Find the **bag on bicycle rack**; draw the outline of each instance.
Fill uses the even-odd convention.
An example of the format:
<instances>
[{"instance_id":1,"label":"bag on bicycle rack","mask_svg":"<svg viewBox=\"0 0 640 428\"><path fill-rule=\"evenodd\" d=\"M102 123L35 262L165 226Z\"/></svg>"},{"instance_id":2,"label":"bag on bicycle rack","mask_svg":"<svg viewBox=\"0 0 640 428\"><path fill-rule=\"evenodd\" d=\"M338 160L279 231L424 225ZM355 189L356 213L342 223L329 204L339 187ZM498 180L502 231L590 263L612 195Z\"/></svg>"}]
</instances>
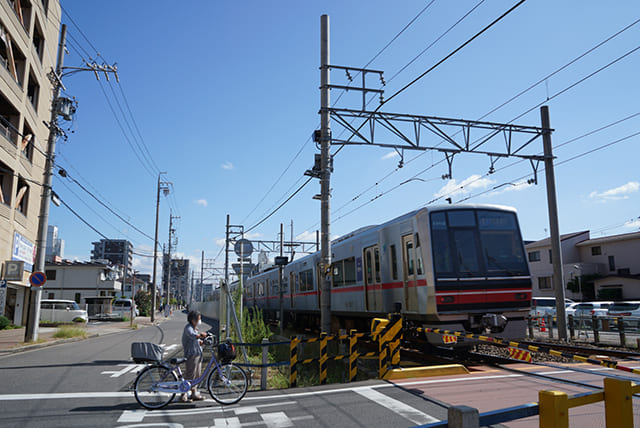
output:
<instances>
[{"instance_id":1,"label":"bag on bicycle rack","mask_svg":"<svg viewBox=\"0 0 640 428\"><path fill-rule=\"evenodd\" d=\"M163 348L157 344L146 342L136 342L131 344L131 357L135 363L156 362L162 361L163 355Z\"/></svg>"},{"instance_id":2,"label":"bag on bicycle rack","mask_svg":"<svg viewBox=\"0 0 640 428\"><path fill-rule=\"evenodd\" d=\"M225 363L233 361L236 357L236 351L234 346L230 343L222 343L218 345L218 357L221 362Z\"/></svg>"}]
</instances>

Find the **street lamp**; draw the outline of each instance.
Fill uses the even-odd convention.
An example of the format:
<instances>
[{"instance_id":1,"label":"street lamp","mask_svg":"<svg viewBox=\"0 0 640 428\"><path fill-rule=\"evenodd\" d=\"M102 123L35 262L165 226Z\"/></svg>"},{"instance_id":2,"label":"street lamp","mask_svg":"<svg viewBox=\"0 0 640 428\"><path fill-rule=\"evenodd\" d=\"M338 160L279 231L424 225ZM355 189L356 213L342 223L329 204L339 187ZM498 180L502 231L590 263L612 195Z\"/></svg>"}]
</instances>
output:
<instances>
[{"instance_id":1,"label":"street lamp","mask_svg":"<svg viewBox=\"0 0 640 428\"><path fill-rule=\"evenodd\" d=\"M582 271L580 266L578 265L573 265L573 268L577 269L579 272L578 280L579 290L580 299L582 302L583 298L581 288L581 277Z\"/></svg>"}]
</instances>

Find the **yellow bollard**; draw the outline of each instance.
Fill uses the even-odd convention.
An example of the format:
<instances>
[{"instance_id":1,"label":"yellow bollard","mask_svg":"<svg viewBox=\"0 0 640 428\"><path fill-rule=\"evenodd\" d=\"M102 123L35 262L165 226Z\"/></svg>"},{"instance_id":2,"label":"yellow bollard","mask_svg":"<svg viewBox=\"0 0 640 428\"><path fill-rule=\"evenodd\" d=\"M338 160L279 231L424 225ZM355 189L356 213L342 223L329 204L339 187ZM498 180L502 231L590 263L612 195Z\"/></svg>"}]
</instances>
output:
<instances>
[{"instance_id":1,"label":"yellow bollard","mask_svg":"<svg viewBox=\"0 0 640 428\"><path fill-rule=\"evenodd\" d=\"M569 428L568 400L568 394L558 391L539 391L539 428Z\"/></svg>"},{"instance_id":2,"label":"yellow bollard","mask_svg":"<svg viewBox=\"0 0 640 428\"><path fill-rule=\"evenodd\" d=\"M606 424L606 428L633 428L633 402L632 382L610 378L604 378L604 388Z\"/></svg>"}]
</instances>

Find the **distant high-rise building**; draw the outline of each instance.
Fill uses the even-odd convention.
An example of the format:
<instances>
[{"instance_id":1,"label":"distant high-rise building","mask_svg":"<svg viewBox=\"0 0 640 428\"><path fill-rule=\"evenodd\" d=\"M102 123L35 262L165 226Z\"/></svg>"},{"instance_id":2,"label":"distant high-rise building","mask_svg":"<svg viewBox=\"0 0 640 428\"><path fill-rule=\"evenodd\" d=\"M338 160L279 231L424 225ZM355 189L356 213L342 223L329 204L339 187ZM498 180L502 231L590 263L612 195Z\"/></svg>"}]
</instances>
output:
<instances>
[{"instance_id":1,"label":"distant high-rise building","mask_svg":"<svg viewBox=\"0 0 640 428\"><path fill-rule=\"evenodd\" d=\"M187 259L171 259L170 270L170 288L172 297L186 302L189 298L188 291L189 293L190 281L189 277L190 271L190 261ZM164 289L166 292L167 275L169 271L167 267L168 263L168 258L166 254L163 260L163 281Z\"/></svg>"},{"instance_id":2,"label":"distant high-rise building","mask_svg":"<svg viewBox=\"0 0 640 428\"><path fill-rule=\"evenodd\" d=\"M57 226L49 225L47 231L47 237L45 257L45 261L48 263L53 263L60 262L64 257L64 240L58 238L58 230Z\"/></svg>"},{"instance_id":3,"label":"distant high-rise building","mask_svg":"<svg viewBox=\"0 0 640 428\"><path fill-rule=\"evenodd\" d=\"M91 243L94 247L91 253L91 260L108 260L114 265L124 266L126 269L126 275L130 277L133 273L133 246L128 240L120 240L102 239L101 241Z\"/></svg>"}]
</instances>

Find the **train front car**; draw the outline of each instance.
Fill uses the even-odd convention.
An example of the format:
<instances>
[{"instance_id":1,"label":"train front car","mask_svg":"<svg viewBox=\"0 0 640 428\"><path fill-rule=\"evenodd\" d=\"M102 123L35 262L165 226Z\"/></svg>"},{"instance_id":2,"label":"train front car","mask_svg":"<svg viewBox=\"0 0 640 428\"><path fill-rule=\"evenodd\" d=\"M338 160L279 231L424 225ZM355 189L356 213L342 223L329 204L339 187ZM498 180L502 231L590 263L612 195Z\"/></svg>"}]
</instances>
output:
<instances>
[{"instance_id":1,"label":"train front car","mask_svg":"<svg viewBox=\"0 0 640 428\"><path fill-rule=\"evenodd\" d=\"M420 211L418 215L418 228L421 235L428 236L429 246L423 245L427 273L427 327L436 325L441 329L495 335L511 339L524 337L526 328L526 317L530 305L532 286L523 243L515 210L511 208L487 205L467 205L463 206L447 206ZM430 334L429 341L437 343L443 339Z\"/></svg>"}]
</instances>

